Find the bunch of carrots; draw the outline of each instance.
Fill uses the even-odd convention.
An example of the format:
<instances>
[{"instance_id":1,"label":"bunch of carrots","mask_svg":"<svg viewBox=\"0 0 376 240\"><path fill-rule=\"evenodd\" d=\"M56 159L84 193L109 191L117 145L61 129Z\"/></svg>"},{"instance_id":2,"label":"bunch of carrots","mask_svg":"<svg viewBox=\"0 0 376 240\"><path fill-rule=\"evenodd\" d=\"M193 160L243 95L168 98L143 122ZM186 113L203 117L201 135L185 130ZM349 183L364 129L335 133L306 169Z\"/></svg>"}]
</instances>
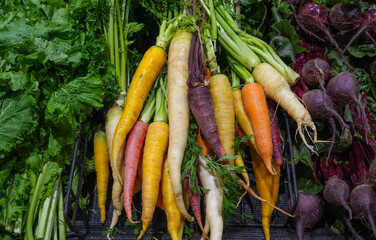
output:
<instances>
[{"instance_id":1,"label":"bunch of carrots","mask_svg":"<svg viewBox=\"0 0 376 240\"><path fill-rule=\"evenodd\" d=\"M214 5L213 0L185 4L181 15L172 19L172 14L166 14L160 25L160 33L155 44L146 51L133 76L127 90L126 48L122 42L125 38L122 31L125 21L121 21L118 1L111 0L111 11L116 14L110 19L108 37L111 59L115 66L115 74L122 92L113 107L108 111L104 130L100 127L95 136L94 143L99 205L101 212L101 223L105 222L107 213L105 208L110 169L113 177L112 200L115 209L110 228L115 228L124 207L129 223L139 223L132 216L132 196L141 190L142 200L142 228L138 240L143 237L151 221L157 205L164 209L167 215L168 229L172 239L182 239L184 220L192 222L196 217L204 238L221 239L224 222L223 215L223 199L226 195L225 186L230 180L262 202L262 221L266 239L270 238L270 220L274 208L294 217L275 206L279 187L280 165L283 163L278 126L275 116L274 102L278 103L296 121L303 140L307 145L302 128L307 126L312 129L316 140L315 127L308 112L291 91L288 85L294 83L299 75L285 65L272 49L261 40L245 34L221 5ZM250 147L254 174L256 178L257 194L250 187L249 175L246 171L241 150L235 146L237 136ZM226 51L232 71L231 78L220 73L220 67L216 61L214 44L218 36L220 44ZM203 194L206 206L205 224L202 225L200 199ZM188 213L191 204L195 218ZM210 24L212 29L202 28L203 24ZM121 52L116 51L119 41ZM161 70L167 66L167 74ZM246 84L241 89L241 80Z\"/></svg>"}]
</instances>

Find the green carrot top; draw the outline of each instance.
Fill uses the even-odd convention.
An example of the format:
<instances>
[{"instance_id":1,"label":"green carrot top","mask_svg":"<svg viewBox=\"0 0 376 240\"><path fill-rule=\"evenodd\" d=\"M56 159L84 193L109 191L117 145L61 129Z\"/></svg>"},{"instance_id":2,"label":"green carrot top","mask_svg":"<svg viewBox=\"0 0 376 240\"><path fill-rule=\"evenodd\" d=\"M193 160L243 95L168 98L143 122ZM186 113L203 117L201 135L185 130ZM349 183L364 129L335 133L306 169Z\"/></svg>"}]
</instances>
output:
<instances>
[{"instance_id":1,"label":"green carrot top","mask_svg":"<svg viewBox=\"0 0 376 240\"><path fill-rule=\"evenodd\" d=\"M166 104L167 98L167 75L164 76L159 78L159 84L156 94L156 98L154 122L163 122L167 123L168 119L167 114L167 102Z\"/></svg>"}]
</instances>

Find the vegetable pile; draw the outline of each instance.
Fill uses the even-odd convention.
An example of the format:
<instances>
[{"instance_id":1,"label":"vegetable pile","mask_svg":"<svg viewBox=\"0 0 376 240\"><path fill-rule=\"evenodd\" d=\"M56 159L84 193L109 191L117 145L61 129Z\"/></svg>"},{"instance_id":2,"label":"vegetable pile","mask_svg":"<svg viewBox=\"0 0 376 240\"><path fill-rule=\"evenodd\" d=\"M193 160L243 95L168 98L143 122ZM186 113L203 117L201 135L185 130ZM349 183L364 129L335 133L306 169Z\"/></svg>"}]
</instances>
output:
<instances>
[{"instance_id":1,"label":"vegetable pile","mask_svg":"<svg viewBox=\"0 0 376 240\"><path fill-rule=\"evenodd\" d=\"M270 227L276 213L290 217L289 226L296 227L297 239L304 239L304 230L316 227L330 227L335 233L362 239L371 233L376 237L375 216L376 143L375 30L376 5L370 1L285 1L151 0L133 1L129 0L51 1L5 1L0 3L0 201L0 239L66 239L69 231L65 210L73 212L72 200L79 194L79 209L88 209L87 199L97 194L99 212L92 212L100 218L107 239L122 230L117 227L124 221L136 228L135 233L139 239L145 238L155 223L153 217L158 206L166 213L167 229L172 239L181 239L191 232L185 220L196 225L202 239L222 239L225 226L236 213L240 203L248 193L260 202L261 222L266 240L274 237ZM286 140L278 122L277 111L287 112L290 126L296 135L292 142L297 176L298 197L290 194L293 205L277 207L282 170L292 164L286 157ZM85 165L74 170L73 179L68 179L74 149L82 134L90 143L86 151L79 150L78 155L86 156ZM73 194L67 195L68 181L73 182ZM84 172L87 181L81 187L80 172ZM94 191L89 187L92 176L96 176ZM250 175L254 176L257 189L252 189ZM111 201L113 212L108 212Z\"/></svg>"}]
</instances>

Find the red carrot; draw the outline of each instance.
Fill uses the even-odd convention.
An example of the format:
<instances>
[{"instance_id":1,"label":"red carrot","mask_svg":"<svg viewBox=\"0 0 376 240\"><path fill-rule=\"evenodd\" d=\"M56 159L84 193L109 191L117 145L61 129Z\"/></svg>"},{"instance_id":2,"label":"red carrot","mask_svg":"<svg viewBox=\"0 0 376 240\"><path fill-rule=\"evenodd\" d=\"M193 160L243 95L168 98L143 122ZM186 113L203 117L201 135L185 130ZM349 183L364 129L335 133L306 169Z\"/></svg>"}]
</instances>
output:
<instances>
[{"instance_id":1,"label":"red carrot","mask_svg":"<svg viewBox=\"0 0 376 240\"><path fill-rule=\"evenodd\" d=\"M148 127L146 126L154 112L155 104L154 92L149 98L141 114L140 120L136 122L131 131L128 138L126 147L125 152L124 177L124 185L123 189L124 199L124 208L126 212L128 219L131 223L137 223L132 220L132 198L137 174L139 166L141 152L143 148L144 143Z\"/></svg>"},{"instance_id":2,"label":"red carrot","mask_svg":"<svg viewBox=\"0 0 376 240\"><path fill-rule=\"evenodd\" d=\"M125 155L124 181L124 207L128 218L131 223L136 223L132 219L132 199L135 180L137 172L137 169L140 157L141 152L144 142L147 131L147 124L141 121L137 121L130 133L126 148Z\"/></svg>"},{"instance_id":3,"label":"red carrot","mask_svg":"<svg viewBox=\"0 0 376 240\"><path fill-rule=\"evenodd\" d=\"M268 100L267 103L268 111L271 124L271 128L273 147L273 157L275 160L277 165L282 165L283 163L282 151L282 147L280 139L280 133L277 119L275 116L276 111L273 106L273 102L270 100Z\"/></svg>"}]
</instances>

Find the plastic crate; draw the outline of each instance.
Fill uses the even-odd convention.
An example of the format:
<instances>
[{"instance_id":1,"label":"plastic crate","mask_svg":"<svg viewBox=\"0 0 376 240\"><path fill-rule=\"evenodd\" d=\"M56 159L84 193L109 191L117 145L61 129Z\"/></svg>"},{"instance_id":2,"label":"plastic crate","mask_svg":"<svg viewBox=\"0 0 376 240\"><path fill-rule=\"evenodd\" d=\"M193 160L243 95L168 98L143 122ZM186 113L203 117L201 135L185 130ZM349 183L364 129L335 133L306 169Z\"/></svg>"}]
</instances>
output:
<instances>
[{"instance_id":1,"label":"plastic crate","mask_svg":"<svg viewBox=\"0 0 376 240\"><path fill-rule=\"evenodd\" d=\"M95 174L91 174L85 181L83 192L84 195L91 193L88 199L88 210L78 211L77 220L73 228L74 232L67 234L69 239L106 239L105 233L106 227L110 226L112 214L114 208L110 202L111 196L109 191L107 199L107 215L106 222L102 225L100 221L100 212L97 200L97 192L92 193L95 185ZM229 220L228 224L224 226L223 239L265 239L261 223L261 205L259 201L254 198L249 194L246 194L239 206L236 213ZM280 182L279 196L277 202L277 207L287 210L290 197L297 193L294 165L290 165L285 161L282 168L282 172ZM271 239L296 239L297 237L294 229L289 221L288 217L280 212L275 210L273 213L271 221ZM143 239L171 239L167 230L167 221L164 211L156 207L153 219ZM280 111L278 115L278 119L284 141L283 146L285 158L293 160L288 156L292 156L291 139L287 116L284 112ZM328 226L320 226L312 231L305 231L305 239L320 239L324 240L335 239L345 239L344 236L338 235L329 229ZM134 233L135 226L129 226L125 224L126 218L124 210L116 227L122 232L112 237L112 239L136 240L138 235ZM196 223L186 223L192 231L193 239L200 239L201 235L201 231ZM251 165L246 163L251 182L252 189L256 189L256 185ZM141 210L141 196L139 192L134 199L136 209ZM137 220L141 220L141 213L133 209L133 215ZM205 219L205 213L203 203L205 201L201 201L202 204L203 224ZM187 234L183 234L185 239L189 239ZM113 185L110 181L109 186Z\"/></svg>"}]
</instances>

